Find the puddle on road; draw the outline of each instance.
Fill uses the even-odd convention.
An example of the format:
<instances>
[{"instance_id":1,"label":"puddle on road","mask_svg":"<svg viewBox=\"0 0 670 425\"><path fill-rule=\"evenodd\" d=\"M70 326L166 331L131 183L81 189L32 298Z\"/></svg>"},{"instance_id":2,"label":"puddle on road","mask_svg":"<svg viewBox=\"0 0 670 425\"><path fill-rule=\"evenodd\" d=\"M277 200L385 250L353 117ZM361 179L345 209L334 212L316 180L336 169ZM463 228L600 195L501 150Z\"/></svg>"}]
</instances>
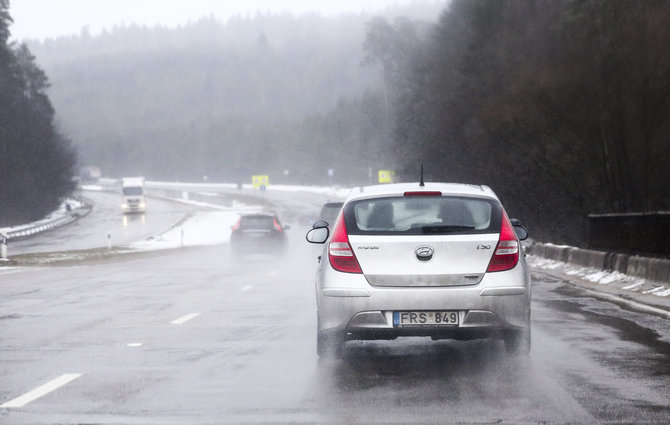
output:
<instances>
[{"instance_id":1,"label":"puddle on road","mask_svg":"<svg viewBox=\"0 0 670 425\"><path fill-rule=\"evenodd\" d=\"M663 322L668 323L666 319L635 312L626 309L616 304L601 300L586 293L575 287L565 283L561 284L559 279L559 285L548 292L560 295L560 299L552 299L536 300L553 309L566 313L581 315L585 319L584 323L601 325L613 330L620 340L637 344L647 348L642 355L638 354L621 365L625 367L634 369L636 373L643 373L653 377L664 376L670 376L670 345L657 330L640 323L649 321L651 324L661 326L657 329L663 329ZM614 353L607 351L598 355L602 361L610 362ZM628 357L623 353L616 353L617 357L621 356ZM632 319L635 314L640 319Z\"/></svg>"}]
</instances>

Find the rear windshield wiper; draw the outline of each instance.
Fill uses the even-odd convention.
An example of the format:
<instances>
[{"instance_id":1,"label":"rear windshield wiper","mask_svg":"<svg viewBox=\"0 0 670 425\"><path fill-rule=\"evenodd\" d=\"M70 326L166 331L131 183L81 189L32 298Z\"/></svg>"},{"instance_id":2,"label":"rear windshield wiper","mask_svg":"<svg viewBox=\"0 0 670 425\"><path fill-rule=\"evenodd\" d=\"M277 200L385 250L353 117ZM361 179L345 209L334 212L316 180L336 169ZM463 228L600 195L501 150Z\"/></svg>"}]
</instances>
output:
<instances>
[{"instance_id":1,"label":"rear windshield wiper","mask_svg":"<svg viewBox=\"0 0 670 425\"><path fill-rule=\"evenodd\" d=\"M457 232L462 231L475 230L475 226L455 225L430 225L421 227L421 233L434 234Z\"/></svg>"}]
</instances>

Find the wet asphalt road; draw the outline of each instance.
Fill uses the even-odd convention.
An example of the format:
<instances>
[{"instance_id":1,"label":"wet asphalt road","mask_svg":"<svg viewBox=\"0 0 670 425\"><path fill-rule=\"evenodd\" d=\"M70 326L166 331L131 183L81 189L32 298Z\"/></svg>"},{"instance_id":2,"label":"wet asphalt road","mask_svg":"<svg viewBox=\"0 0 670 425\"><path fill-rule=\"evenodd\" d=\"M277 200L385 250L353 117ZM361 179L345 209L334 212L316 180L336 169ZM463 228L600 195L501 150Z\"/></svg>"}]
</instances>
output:
<instances>
[{"instance_id":1,"label":"wet asphalt road","mask_svg":"<svg viewBox=\"0 0 670 425\"><path fill-rule=\"evenodd\" d=\"M195 209L191 206L168 201L153 197L147 200L147 209L145 213L124 215L121 209L121 194L112 192L82 191L79 196L94 207L89 214L69 225L27 239L15 241L11 240L8 245L8 252L10 256L28 253L78 250L107 247L109 235L113 246L124 245L164 232Z\"/></svg>"},{"instance_id":2,"label":"wet asphalt road","mask_svg":"<svg viewBox=\"0 0 670 425\"><path fill-rule=\"evenodd\" d=\"M313 284L316 250L304 243L301 223L292 223L291 249L282 259L259 256L233 261L227 246L181 250L65 267L0 269L0 405L65 374L80 374L76 379L22 407L0 408L0 424L99 424L334 423L597 424L665 424L670 422L670 328L666 319L624 310L610 303L586 297L562 281L539 272L534 272L533 303L533 347L529 360L507 357L499 341L432 341L422 338L380 342L349 342L342 360L318 361L315 352L315 304Z\"/></svg>"}]
</instances>

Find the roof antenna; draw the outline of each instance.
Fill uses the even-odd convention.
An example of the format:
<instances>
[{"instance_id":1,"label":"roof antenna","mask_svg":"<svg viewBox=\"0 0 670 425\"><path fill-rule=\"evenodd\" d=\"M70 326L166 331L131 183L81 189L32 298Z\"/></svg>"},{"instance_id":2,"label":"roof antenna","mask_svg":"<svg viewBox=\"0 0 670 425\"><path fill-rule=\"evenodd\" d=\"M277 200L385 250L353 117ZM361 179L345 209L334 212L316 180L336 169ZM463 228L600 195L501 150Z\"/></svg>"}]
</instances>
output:
<instances>
[{"instance_id":1,"label":"roof antenna","mask_svg":"<svg viewBox=\"0 0 670 425\"><path fill-rule=\"evenodd\" d=\"M425 186L424 179L424 171L423 164L421 164L421 175L420 184L419 182L420 187L424 187Z\"/></svg>"}]
</instances>

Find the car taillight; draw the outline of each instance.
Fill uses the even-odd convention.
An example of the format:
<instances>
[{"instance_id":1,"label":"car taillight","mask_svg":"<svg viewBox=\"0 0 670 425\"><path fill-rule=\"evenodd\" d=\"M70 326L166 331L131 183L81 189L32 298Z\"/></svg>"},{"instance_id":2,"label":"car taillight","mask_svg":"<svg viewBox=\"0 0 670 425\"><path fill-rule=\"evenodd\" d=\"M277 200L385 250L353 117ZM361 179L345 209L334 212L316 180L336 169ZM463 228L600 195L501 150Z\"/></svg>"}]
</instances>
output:
<instances>
[{"instance_id":1,"label":"car taillight","mask_svg":"<svg viewBox=\"0 0 670 425\"><path fill-rule=\"evenodd\" d=\"M278 231L281 232L283 230L281 226L279 224L276 219L273 219L274 228Z\"/></svg>"},{"instance_id":2,"label":"car taillight","mask_svg":"<svg viewBox=\"0 0 670 425\"><path fill-rule=\"evenodd\" d=\"M329 260L332 267L337 271L349 273L362 273L362 271L349 242L345 224L343 214L340 214L335 225L329 246Z\"/></svg>"},{"instance_id":3,"label":"car taillight","mask_svg":"<svg viewBox=\"0 0 670 425\"><path fill-rule=\"evenodd\" d=\"M502 216L502 223L500 235L500 239L496 247L496 249L488 267L487 272L493 272L509 270L515 267L518 262L519 256L519 242L515 233L512 225L505 211L503 209Z\"/></svg>"},{"instance_id":4,"label":"car taillight","mask_svg":"<svg viewBox=\"0 0 670 425\"><path fill-rule=\"evenodd\" d=\"M241 219L238 219L238 220L235 225L231 228L233 232L237 230L240 227L241 223Z\"/></svg>"}]
</instances>

